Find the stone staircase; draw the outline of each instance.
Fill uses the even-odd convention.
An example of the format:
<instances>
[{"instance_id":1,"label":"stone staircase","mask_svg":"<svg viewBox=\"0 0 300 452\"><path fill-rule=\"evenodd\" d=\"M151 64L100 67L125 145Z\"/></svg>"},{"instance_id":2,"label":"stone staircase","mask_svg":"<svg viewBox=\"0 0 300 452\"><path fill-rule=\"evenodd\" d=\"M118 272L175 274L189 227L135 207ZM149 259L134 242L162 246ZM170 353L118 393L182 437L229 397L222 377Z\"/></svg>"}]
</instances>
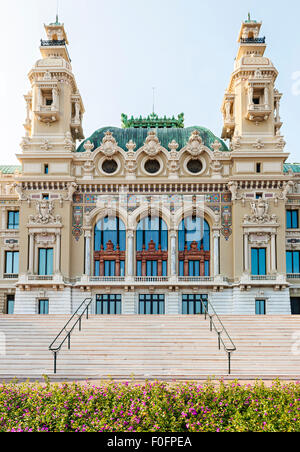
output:
<instances>
[{"instance_id":1,"label":"stone staircase","mask_svg":"<svg viewBox=\"0 0 300 452\"><path fill-rule=\"evenodd\" d=\"M217 334L209 332L209 322L201 316L91 316L89 320L83 319L83 329L81 333L76 329L72 336L70 352L66 344L59 354L57 364L56 380L98 379L106 378L127 379L133 377L137 379L205 379L209 377L228 377L227 372L228 366L226 352L217 348ZM260 377L268 379L279 377L285 379L300 379L300 343L298 355L292 352L292 347L295 341L293 334L298 332L300 341L300 317L284 316L223 316L222 320L238 349L232 356L232 378L252 379ZM0 316L0 379L40 379L44 373L53 379L53 356L47 349L67 320L67 316L17 316ZM6 356L1 356L1 340L6 339Z\"/></svg>"}]
</instances>

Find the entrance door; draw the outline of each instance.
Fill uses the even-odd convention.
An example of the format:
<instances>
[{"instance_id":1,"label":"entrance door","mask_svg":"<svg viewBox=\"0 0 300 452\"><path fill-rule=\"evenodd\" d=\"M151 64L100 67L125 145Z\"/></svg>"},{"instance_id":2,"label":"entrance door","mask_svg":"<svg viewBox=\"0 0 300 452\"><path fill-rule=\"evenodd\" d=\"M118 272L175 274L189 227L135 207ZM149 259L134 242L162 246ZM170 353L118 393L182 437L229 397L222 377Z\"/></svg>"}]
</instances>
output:
<instances>
[{"instance_id":1,"label":"entrance door","mask_svg":"<svg viewBox=\"0 0 300 452\"><path fill-rule=\"evenodd\" d=\"M300 315L300 300L299 296L298 298L294 297L296 298L291 298L291 309L292 315Z\"/></svg>"}]
</instances>

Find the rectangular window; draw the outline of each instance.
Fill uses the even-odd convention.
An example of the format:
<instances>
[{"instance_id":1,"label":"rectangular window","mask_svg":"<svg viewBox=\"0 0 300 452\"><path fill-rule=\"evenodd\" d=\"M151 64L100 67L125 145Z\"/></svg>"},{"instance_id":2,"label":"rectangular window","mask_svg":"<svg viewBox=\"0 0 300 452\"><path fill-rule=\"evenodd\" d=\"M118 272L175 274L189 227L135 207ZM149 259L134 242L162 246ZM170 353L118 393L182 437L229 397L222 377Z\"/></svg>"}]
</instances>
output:
<instances>
[{"instance_id":1,"label":"rectangular window","mask_svg":"<svg viewBox=\"0 0 300 452\"><path fill-rule=\"evenodd\" d=\"M18 230L19 228L19 211L9 211L8 214L8 222L7 229L12 230Z\"/></svg>"},{"instance_id":2,"label":"rectangular window","mask_svg":"<svg viewBox=\"0 0 300 452\"><path fill-rule=\"evenodd\" d=\"M255 305L255 311L256 315L266 315L266 301L264 300L256 300Z\"/></svg>"},{"instance_id":3,"label":"rectangular window","mask_svg":"<svg viewBox=\"0 0 300 452\"><path fill-rule=\"evenodd\" d=\"M208 309L208 295L198 294L191 294L187 295L183 295L182 298L182 314L185 315L193 315L204 314L205 312L205 308Z\"/></svg>"},{"instance_id":4,"label":"rectangular window","mask_svg":"<svg viewBox=\"0 0 300 452\"><path fill-rule=\"evenodd\" d=\"M39 301L39 315L48 315L49 313L49 300L47 299L42 299L40 300Z\"/></svg>"},{"instance_id":5,"label":"rectangular window","mask_svg":"<svg viewBox=\"0 0 300 452\"><path fill-rule=\"evenodd\" d=\"M258 275L256 276L262 275L266 275L266 248L252 248L251 251L251 265L252 275Z\"/></svg>"},{"instance_id":6,"label":"rectangular window","mask_svg":"<svg viewBox=\"0 0 300 452\"><path fill-rule=\"evenodd\" d=\"M6 311L7 315L13 315L14 313L15 297L14 295L8 295L7 298L7 306Z\"/></svg>"},{"instance_id":7,"label":"rectangular window","mask_svg":"<svg viewBox=\"0 0 300 452\"><path fill-rule=\"evenodd\" d=\"M298 251L287 251L286 254L286 270L288 274L300 274L300 252Z\"/></svg>"},{"instance_id":8,"label":"rectangular window","mask_svg":"<svg viewBox=\"0 0 300 452\"><path fill-rule=\"evenodd\" d=\"M140 295L139 300L139 314L142 315L164 315L165 313L165 299L164 295L160 294L149 294L145 295Z\"/></svg>"},{"instance_id":9,"label":"rectangular window","mask_svg":"<svg viewBox=\"0 0 300 452\"><path fill-rule=\"evenodd\" d=\"M104 276L115 276L115 261L105 261L104 264L104 270L105 272Z\"/></svg>"},{"instance_id":10,"label":"rectangular window","mask_svg":"<svg viewBox=\"0 0 300 452\"><path fill-rule=\"evenodd\" d=\"M51 248L47 249L39 248L39 275L44 276L52 276L53 274L53 249Z\"/></svg>"},{"instance_id":11,"label":"rectangular window","mask_svg":"<svg viewBox=\"0 0 300 452\"><path fill-rule=\"evenodd\" d=\"M49 174L49 166L50 165L46 164L44 166L44 174L47 175Z\"/></svg>"},{"instance_id":12,"label":"rectangular window","mask_svg":"<svg viewBox=\"0 0 300 452\"><path fill-rule=\"evenodd\" d=\"M256 173L261 173L261 163L256 163Z\"/></svg>"},{"instance_id":13,"label":"rectangular window","mask_svg":"<svg viewBox=\"0 0 300 452\"><path fill-rule=\"evenodd\" d=\"M19 252L15 252L7 251L5 253L5 274L10 275L18 275L19 273Z\"/></svg>"},{"instance_id":14,"label":"rectangular window","mask_svg":"<svg viewBox=\"0 0 300 452\"><path fill-rule=\"evenodd\" d=\"M121 295L96 295L96 315L121 315L121 305L122 299Z\"/></svg>"},{"instance_id":15,"label":"rectangular window","mask_svg":"<svg viewBox=\"0 0 300 452\"><path fill-rule=\"evenodd\" d=\"M287 210L286 213L286 225L287 229L298 229L299 227L299 219L298 210Z\"/></svg>"}]
</instances>

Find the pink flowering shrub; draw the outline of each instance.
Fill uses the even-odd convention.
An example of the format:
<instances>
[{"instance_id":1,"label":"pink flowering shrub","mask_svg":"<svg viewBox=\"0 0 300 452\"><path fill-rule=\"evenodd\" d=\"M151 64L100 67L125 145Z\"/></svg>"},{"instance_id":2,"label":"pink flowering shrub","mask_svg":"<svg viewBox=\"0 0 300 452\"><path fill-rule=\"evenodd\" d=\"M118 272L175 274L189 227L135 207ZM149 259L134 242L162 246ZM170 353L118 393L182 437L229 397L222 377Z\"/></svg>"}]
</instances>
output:
<instances>
[{"instance_id":1,"label":"pink flowering shrub","mask_svg":"<svg viewBox=\"0 0 300 452\"><path fill-rule=\"evenodd\" d=\"M0 386L0 432L244 432L248 431L263 432L300 432L300 383L283 385L277 381L269 388L259 381L253 386L242 386L237 382L225 384L221 381L219 385L190 383L177 383L147 382L143 384L131 383L104 383L98 387L88 385L72 384L50 385L50 383L30 385L4 384Z\"/></svg>"}]
</instances>

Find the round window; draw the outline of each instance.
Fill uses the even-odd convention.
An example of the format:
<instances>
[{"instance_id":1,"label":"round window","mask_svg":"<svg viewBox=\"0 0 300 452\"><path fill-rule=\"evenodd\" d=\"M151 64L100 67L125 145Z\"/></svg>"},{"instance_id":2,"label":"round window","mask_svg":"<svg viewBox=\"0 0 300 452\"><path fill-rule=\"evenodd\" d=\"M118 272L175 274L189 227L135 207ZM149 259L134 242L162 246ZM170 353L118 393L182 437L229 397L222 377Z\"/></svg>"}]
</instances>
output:
<instances>
[{"instance_id":1,"label":"round window","mask_svg":"<svg viewBox=\"0 0 300 452\"><path fill-rule=\"evenodd\" d=\"M118 168L118 165L116 161L114 160L105 160L102 166L103 173L104 172L108 174L112 174L116 172Z\"/></svg>"},{"instance_id":2,"label":"round window","mask_svg":"<svg viewBox=\"0 0 300 452\"><path fill-rule=\"evenodd\" d=\"M196 159L191 159L187 164L187 168L191 173L195 174L200 173L203 167L203 166L200 160Z\"/></svg>"},{"instance_id":3,"label":"round window","mask_svg":"<svg viewBox=\"0 0 300 452\"><path fill-rule=\"evenodd\" d=\"M150 174L155 174L159 172L161 166L158 160L153 160L151 159L146 162L144 167L145 167L146 172L147 172Z\"/></svg>"}]
</instances>

